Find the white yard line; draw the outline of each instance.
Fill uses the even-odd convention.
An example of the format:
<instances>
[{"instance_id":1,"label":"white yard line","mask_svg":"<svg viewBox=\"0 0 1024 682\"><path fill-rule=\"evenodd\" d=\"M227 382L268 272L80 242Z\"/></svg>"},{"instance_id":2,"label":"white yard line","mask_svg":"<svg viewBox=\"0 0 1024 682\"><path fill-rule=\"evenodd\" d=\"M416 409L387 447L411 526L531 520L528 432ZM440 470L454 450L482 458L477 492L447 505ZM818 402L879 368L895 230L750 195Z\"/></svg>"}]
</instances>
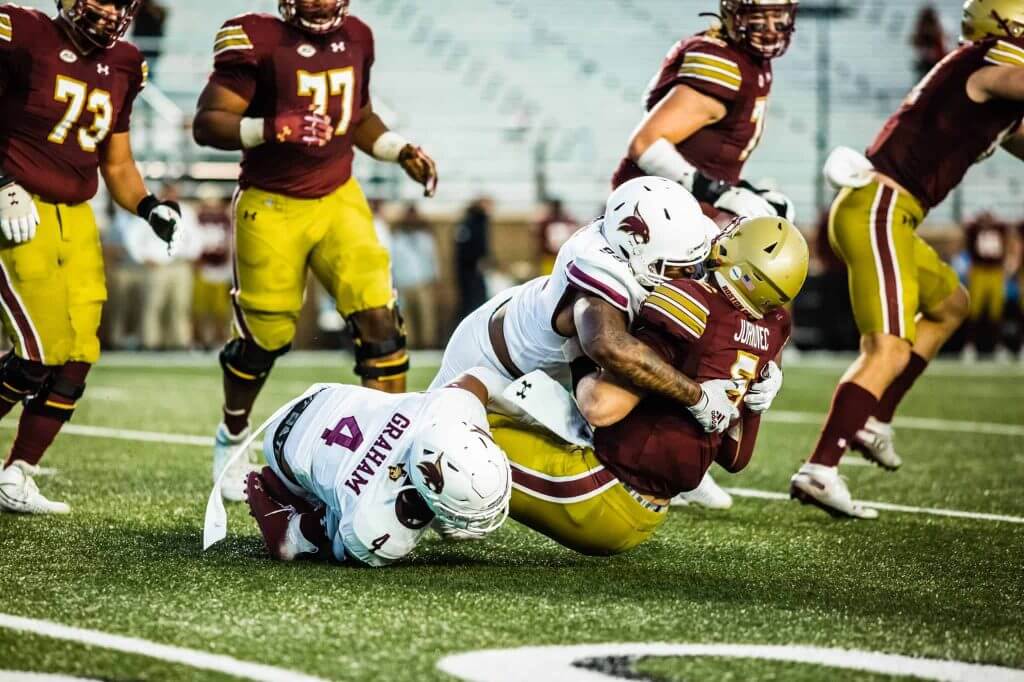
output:
<instances>
[{"instance_id":1,"label":"white yard line","mask_svg":"<svg viewBox=\"0 0 1024 682\"><path fill-rule=\"evenodd\" d=\"M0 627L111 650L153 658L198 669L214 671L236 677L264 682L323 682L321 678L310 676L276 667L243 661L227 656L156 643L141 639L67 626L52 622L4 614L0 614Z\"/></svg>"},{"instance_id":2,"label":"white yard line","mask_svg":"<svg viewBox=\"0 0 1024 682\"><path fill-rule=\"evenodd\" d=\"M1017 424L938 419L911 417L898 417L893 421L896 427L908 429L956 433L968 433L1017 437L1024 437L1024 426ZM766 413L766 422L815 425L819 426L823 424L826 415L814 413L779 410L772 410Z\"/></svg>"}]
</instances>

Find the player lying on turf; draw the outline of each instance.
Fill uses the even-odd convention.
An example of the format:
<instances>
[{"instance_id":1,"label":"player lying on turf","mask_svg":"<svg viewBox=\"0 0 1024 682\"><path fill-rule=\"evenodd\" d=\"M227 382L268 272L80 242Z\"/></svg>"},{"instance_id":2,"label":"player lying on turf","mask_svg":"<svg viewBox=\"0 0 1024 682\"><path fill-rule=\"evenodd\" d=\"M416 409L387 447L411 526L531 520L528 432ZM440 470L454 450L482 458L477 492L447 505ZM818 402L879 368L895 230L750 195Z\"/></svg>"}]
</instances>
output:
<instances>
[{"instance_id":1,"label":"player lying on turf","mask_svg":"<svg viewBox=\"0 0 1024 682\"><path fill-rule=\"evenodd\" d=\"M826 176L842 189L833 204L829 227L830 244L848 267L851 304L861 337L860 354L835 389L830 411L812 455L791 479L791 496L835 515L874 519L878 512L855 503L837 467L848 446L860 450L866 458L891 471L902 465L893 445L892 419L896 408L935 355L969 315L969 298L955 271L915 232L927 213L959 184L971 166L993 154L998 146L1024 160L1024 0L969 0L965 3L961 46L940 62L918 85L884 127L864 157L849 149L836 150L826 166Z\"/></svg>"},{"instance_id":2,"label":"player lying on turf","mask_svg":"<svg viewBox=\"0 0 1024 682\"><path fill-rule=\"evenodd\" d=\"M783 381L777 361L790 335L790 316L782 306L796 297L807 275L808 247L798 230L782 218L759 218L741 223L717 242L712 255L713 275L708 281L676 280L658 285L641 308L635 335L674 367L691 374L706 389L729 390L741 414L726 433L708 433L694 417L661 396L647 394L603 368L582 378L576 389L583 416L596 426L592 447L572 447L553 435L524 427L503 416L492 417L492 434L511 459L514 490L511 505L511 517L570 548L586 554L614 554L629 550L648 538L663 521L669 500L680 491L696 487L713 461L734 473L744 468L751 458L762 412L769 408ZM522 379L511 385L529 395Z\"/></svg>"},{"instance_id":3,"label":"player lying on turf","mask_svg":"<svg viewBox=\"0 0 1024 682\"><path fill-rule=\"evenodd\" d=\"M507 382L485 368L473 368L444 387L421 393L392 394L356 386L318 383L268 424L263 449L268 466L249 474L246 481L247 500L272 556L286 561L301 558L351 560L372 566L385 566L409 554L433 520L477 539L497 529L507 516L512 484L508 461L490 435L485 407L493 391L496 395Z\"/></svg>"},{"instance_id":4,"label":"player lying on turf","mask_svg":"<svg viewBox=\"0 0 1024 682\"><path fill-rule=\"evenodd\" d=\"M0 359L0 418L20 402L24 404L12 450L0 477L0 510L30 513L68 513L69 505L44 498L32 478L39 462L85 393L87 374L101 354L97 333L106 292L100 234L88 202L96 195L99 169L111 197L119 206L147 220L159 238L171 244L180 216L175 202L162 202L149 193L134 161L129 132L134 101L146 83L147 65L137 47L122 40L139 8L137 0L58 0L56 18L30 8L0 4L0 297L4 330L14 348Z\"/></svg>"},{"instance_id":5,"label":"player lying on turf","mask_svg":"<svg viewBox=\"0 0 1024 682\"><path fill-rule=\"evenodd\" d=\"M609 195L604 216L577 232L559 251L553 273L499 294L464 320L451 337L432 387L444 386L466 368L486 366L510 380L539 369L568 385L570 360L582 353L643 389L662 396L689 410L708 432L721 432L726 426L712 417L732 409L725 392L716 386L702 387L629 333L629 326L650 290L667 280L701 276L710 245L709 235L719 233L716 225L703 215L692 195L679 185L663 178L639 177L625 183Z\"/></svg>"}]
</instances>

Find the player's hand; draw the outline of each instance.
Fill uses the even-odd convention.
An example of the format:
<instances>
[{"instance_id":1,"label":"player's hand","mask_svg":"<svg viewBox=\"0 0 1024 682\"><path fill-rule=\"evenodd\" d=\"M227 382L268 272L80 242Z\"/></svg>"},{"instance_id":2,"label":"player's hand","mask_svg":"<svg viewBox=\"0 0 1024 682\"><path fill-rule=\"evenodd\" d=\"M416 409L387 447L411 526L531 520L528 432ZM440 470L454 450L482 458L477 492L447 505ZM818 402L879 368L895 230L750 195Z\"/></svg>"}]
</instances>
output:
<instances>
[{"instance_id":1,"label":"player's hand","mask_svg":"<svg viewBox=\"0 0 1024 682\"><path fill-rule=\"evenodd\" d=\"M283 144L296 144L312 147L322 147L329 143L334 135L334 130L331 116L316 112L314 105L310 105L309 109L298 109L282 112L273 117L264 118L264 138L267 142Z\"/></svg>"},{"instance_id":2,"label":"player's hand","mask_svg":"<svg viewBox=\"0 0 1024 682\"><path fill-rule=\"evenodd\" d=\"M0 229L5 239L16 244L28 242L35 236L37 227L40 222L38 210L31 196L27 191L11 178L2 178L0 188Z\"/></svg>"},{"instance_id":3,"label":"player's hand","mask_svg":"<svg viewBox=\"0 0 1024 682\"><path fill-rule=\"evenodd\" d=\"M748 409L757 414L761 414L769 409L773 401L781 389L783 381L783 374L781 369L774 361L770 361L763 370L759 381L752 384L744 398L744 402Z\"/></svg>"},{"instance_id":4,"label":"player's hand","mask_svg":"<svg viewBox=\"0 0 1024 682\"><path fill-rule=\"evenodd\" d=\"M786 219L791 222L796 223L795 205L789 197L779 191L773 190L765 190L758 192L762 198L770 204L775 211L775 215Z\"/></svg>"},{"instance_id":5,"label":"player's hand","mask_svg":"<svg viewBox=\"0 0 1024 682\"><path fill-rule=\"evenodd\" d=\"M181 212L180 205L175 201L160 201L154 195L149 195L140 202L137 211L138 215L147 221L158 238L167 244L169 255L174 255L179 234L178 227L181 220Z\"/></svg>"},{"instance_id":6,"label":"player's hand","mask_svg":"<svg viewBox=\"0 0 1024 682\"><path fill-rule=\"evenodd\" d=\"M745 187L737 186L731 188L721 195L714 205L715 208L729 212L743 218L773 217L777 215L776 210L761 194Z\"/></svg>"},{"instance_id":7,"label":"player's hand","mask_svg":"<svg viewBox=\"0 0 1024 682\"><path fill-rule=\"evenodd\" d=\"M431 197L435 195L438 180L438 176L435 162L420 147L408 144L399 153L398 162L411 179L424 186L424 197Z\"/></svg>"},{"instance_id":8,"label":"player's hand","mask_svg":"<svg viewBox=\"0 0 1024 682\"><path fill-rule=\"evenodd\" d=\"M728 429L732 421L738 418L739 413L729 394L740 390L740 382L733 380L712 380L701 383L702 394L697 403L687 408L693 415L707 433L723 433Z\"/></svg>"}]
</instances>

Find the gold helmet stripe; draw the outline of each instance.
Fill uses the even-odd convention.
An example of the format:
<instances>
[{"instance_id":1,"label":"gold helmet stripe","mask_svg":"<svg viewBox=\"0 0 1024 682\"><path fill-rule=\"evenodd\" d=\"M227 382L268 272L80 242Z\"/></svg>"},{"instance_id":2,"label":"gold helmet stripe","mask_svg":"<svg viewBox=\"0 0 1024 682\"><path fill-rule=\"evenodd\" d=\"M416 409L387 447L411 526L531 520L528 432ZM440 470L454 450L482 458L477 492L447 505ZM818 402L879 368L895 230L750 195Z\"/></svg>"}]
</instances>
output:
<instances>
[{"instance_id":1,"label":"gold helmet stripe","mask_svg":"<svg viewBox=\"0 0 1024 682\"><path fill-rule=\"evenodd\" d=\"M985 60L998 65L1024 66L1024 49L1019 48L1012 44L1005 41L998 41L986 54Z\"/></svg>"}]
</instances>

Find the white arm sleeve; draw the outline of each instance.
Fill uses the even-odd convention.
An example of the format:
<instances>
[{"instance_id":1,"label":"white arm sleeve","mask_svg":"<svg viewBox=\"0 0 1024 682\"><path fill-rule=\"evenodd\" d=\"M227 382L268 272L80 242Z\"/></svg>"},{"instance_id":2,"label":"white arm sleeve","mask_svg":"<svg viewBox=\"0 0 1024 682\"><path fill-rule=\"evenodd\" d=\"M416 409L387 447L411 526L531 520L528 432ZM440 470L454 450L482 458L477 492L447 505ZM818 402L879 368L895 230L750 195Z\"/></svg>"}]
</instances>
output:
<instances>
[{"instance_id":1,"label":"white arm sleeve","mask_svg":"<svg viewBox=\"0 0 1024 682\"><path fill-rule=\"evenodd\" d=\"M664 177L680 184L688 190L692 192L697 169L683 158L676 148L666 138L658 138L636 161L637 165L645 172L651 175Z\"/></svg>"}]
</instances>

